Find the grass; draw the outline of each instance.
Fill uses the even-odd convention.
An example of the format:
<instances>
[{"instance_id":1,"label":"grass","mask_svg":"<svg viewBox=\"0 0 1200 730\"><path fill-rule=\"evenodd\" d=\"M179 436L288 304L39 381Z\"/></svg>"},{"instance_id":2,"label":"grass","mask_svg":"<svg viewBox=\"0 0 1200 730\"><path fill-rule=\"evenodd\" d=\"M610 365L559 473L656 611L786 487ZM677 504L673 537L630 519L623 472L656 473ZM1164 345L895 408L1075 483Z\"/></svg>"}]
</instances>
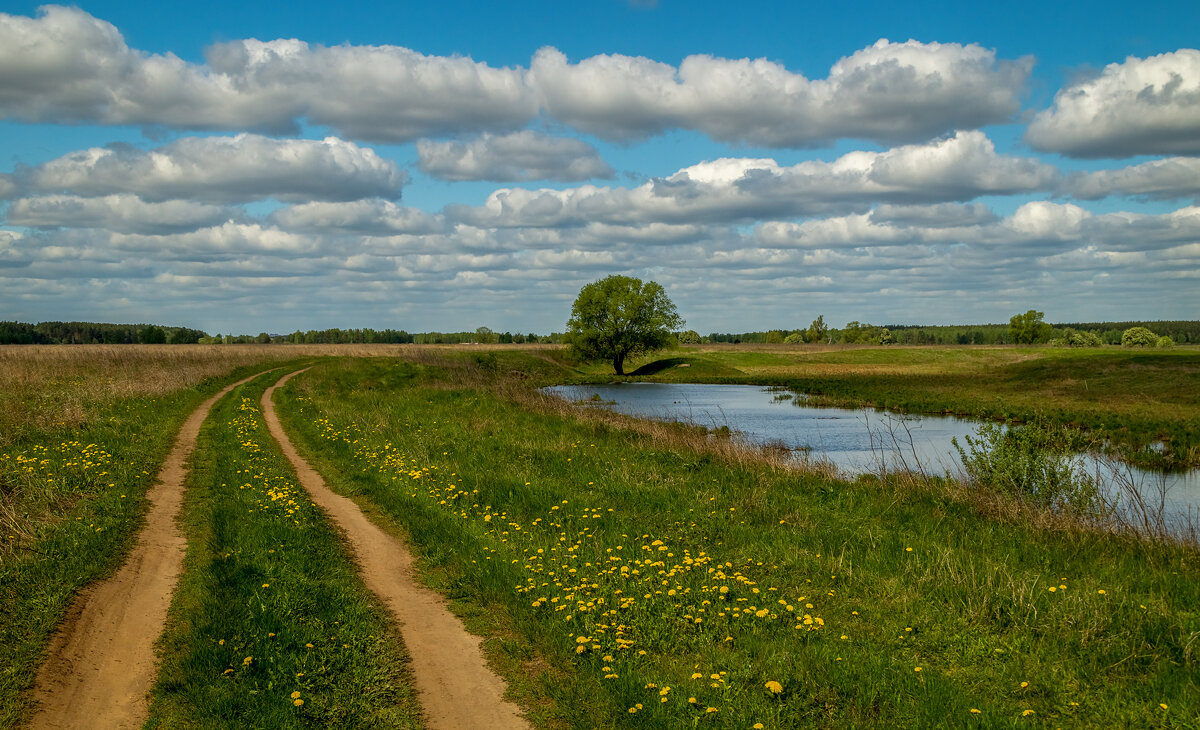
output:
<instances>
[{"instance_id":1,"label":"grass","mask_svg":"<svg viewBox=\"0 0 1200 730\"><path fill-rule=\"evenodd\" d=\"M784 468L775 460L706 441L692 429L638 425L619 416L555 404L520 385L561 374L565 365L554 358L496 353L416 362L377 360L328 362L298 378L279 397L285 423L335 489L370 502L410 536L425 574L492 642L492 653L526 706L534 706L540 723L552 727L995 727L1196 727L1200 698L1196 636L1200 635L1200 583L1194 549L1110 534L938 481L862 479L852 484ZM778 354L754 353L761 366Z\"/></svg>"},{"instance_id":2,"label":"grass","mask_svg":"<svg viewBox=\"0 0 1200 730\"><path fill-rule=\"evenodd\" d=\"M274 377L270 375L238 388L217 405L205 426L196 453L183 518L190 548L161 647L164 660L153 694L149 727L176 728L420 727L419 706L406 673L407 655L386 611L372 597L356 575L345 545L317 507L311 503L266 428L259 410L259 397Z\"/></svg>"}]
</instances>

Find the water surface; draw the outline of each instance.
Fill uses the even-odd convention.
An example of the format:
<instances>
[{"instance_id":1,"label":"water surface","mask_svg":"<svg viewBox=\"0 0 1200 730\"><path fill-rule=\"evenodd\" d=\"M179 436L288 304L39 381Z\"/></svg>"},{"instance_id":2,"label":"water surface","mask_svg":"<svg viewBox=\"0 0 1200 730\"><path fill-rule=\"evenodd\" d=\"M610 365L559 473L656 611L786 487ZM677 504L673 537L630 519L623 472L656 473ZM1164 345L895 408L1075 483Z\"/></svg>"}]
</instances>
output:
<instances>
[{"instance_id":1,"label":"water surface","mask_svg":"<svg viewBox=\"0 0 1200 730\"><path fill-rule=\"evenodd\" d=\"M573 401L592 402L632 416L691 423L711 428L727 427L749 443L781 445L816 459L827 460L848 476L889 470L917 470L936 475L961 475L962 467L951 438L966 446L964 437L975 435L978 421L947 416L901 415L873 409L848 409L806 406L803 397L777 389L748 385L651 383L615 383L602 385L549 387L545 391ZM1110 494L1115 490L1113 469L1121 470L1121 480L1132 480L1148 498L1158 500L1160 491L1166 491L1164 511L1174 523L1194 514L1200 517L1200 470L1166 474L1107 463L1085 455L1081 457L1081 468L1100 479Z\"/></svg>"}]
</instances>

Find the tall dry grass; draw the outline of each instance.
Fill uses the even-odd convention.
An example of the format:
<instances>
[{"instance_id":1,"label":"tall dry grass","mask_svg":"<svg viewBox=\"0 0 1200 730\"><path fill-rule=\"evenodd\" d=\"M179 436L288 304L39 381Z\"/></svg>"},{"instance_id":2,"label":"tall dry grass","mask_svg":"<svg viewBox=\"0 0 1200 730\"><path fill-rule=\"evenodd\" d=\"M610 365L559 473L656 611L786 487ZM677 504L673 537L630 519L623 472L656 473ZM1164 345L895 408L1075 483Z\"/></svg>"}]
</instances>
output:
<instances>
[{"instance_id":1,"label":"tall dry grass","mask_svg":"<svg viewBox=\"0 0 1200 730\"><path fill-rule=\"evenodd\" d=\"M32 428L75 427L85 422L99 406L128 397L156 397L198 385L207 379L222 376L237 368L260 363L310 357L402 357L421 360L439 351L462 350L462 345L247 345L0 345L0 449L14 440L21 432ZM504 349L508 346L494 345L487 348Z\"/></svg>"}]
</instances>

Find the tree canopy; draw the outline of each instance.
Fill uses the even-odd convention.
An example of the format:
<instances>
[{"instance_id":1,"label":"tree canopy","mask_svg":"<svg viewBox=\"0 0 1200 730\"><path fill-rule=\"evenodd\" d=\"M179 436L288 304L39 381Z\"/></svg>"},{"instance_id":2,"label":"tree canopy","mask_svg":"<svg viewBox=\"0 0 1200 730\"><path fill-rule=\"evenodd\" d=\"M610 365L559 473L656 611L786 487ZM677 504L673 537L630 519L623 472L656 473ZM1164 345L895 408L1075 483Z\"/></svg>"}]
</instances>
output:
<instances>
[{"instance_id":1,"label":"tree canopy","mask_svg":"<svg viewBox=\"0 0 1200 730\"><path fill-rule=\"evenodd\" d=\"M1053 327L1044 321L1042 311L1030 310L1023 314L1014 315L1010 320L1009 330L1011 339L1014 344L1031 344L1048 342L1053 333Z\"/></svg>"},{"instance_id":2,"label":"tree canopy","mask_svg":"<svg viewBox=\"0 0 1200 730\"><path fill-rule=\"evenodd\" d=\"M645 282L633 277L614 275L583 286L575 302L567 326L567 339L573 351L583 359L604 359L612 362L616 374L624 376L624 363L627 358L666 346L669 341L671 331L682 326L683 322L662 286L652 281Z\"/></svg>"}]
</instances>

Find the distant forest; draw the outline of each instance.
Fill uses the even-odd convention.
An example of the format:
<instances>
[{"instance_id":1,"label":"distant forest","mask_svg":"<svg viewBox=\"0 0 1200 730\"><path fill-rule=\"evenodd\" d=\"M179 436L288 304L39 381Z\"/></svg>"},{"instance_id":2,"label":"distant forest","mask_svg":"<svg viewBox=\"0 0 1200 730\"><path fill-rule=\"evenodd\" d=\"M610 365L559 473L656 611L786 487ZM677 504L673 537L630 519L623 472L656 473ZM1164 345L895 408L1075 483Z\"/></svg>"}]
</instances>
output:
<instances>
[{"instance_id":1,"label":"distant forest","mask_svg":"<svg viewBox=\"0 0 1200 730\"><path fill-rule=\"evenodd\" d=\"M483 326L472 331L410 333L404 330L382 329L332 329L299 331L288 334L209 334L198 329L147 324L119 324L76 322L43 322L35 324L7 321L0 323L0 344L242 344L246 343L345 344L369 343L462 344L528 343L561 344L565 335L561 333L548 334L497 332ZM820 342L847 344L900 344L979 345L1012 344L1009 324L954 325L950 326L899 325L880 326L851 321L845 328L827 328L820 331ZM1120 344L1122 332L1132 327L1145 327L1157 335L1168 337L1176 344L1200 344L1200 321L1124 322L1074 323L1053 324L1051 339L1072 332L1087 332L1095 335L1105 344ZM811 328L700 335L692 331L678 333L681 343L774 343L811 341Z\"/></svg>"}]
</instances>

